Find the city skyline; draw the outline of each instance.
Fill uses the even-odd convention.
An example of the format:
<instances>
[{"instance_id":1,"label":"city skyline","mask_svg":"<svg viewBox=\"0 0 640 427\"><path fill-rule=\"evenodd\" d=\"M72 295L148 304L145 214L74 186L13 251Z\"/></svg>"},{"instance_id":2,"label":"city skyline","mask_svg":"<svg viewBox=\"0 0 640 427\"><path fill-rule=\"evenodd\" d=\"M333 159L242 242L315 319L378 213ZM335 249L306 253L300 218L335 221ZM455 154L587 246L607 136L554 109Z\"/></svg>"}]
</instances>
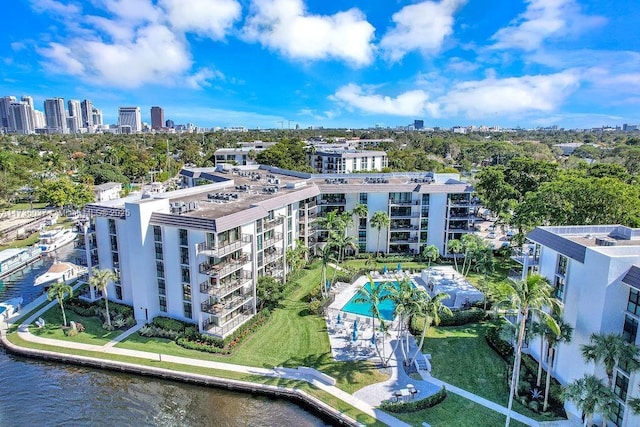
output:
<instances>
[{"instance_id":1,"label":"city skyline","mask_svg":"<svg viewBox=\"0 0 640 427\"><path fill-rule=\"evenodd\" d=\"M117 123L120 106L141 106L143 121L150 122L149 107L160 106L175 123L191 122L203 127L225 127L236 126L270 128L306 126L367 128L378 124L393 127L423 120L425 127L447 127L479 124L531 128L557 125L566 128L584 128L640 122L640 55L634 29L640 20L630 0L617 1L615 10L608 3L595 1L543 0L485 2L456 0L371 4L364 2L334 5L319 1L283 0L196 0L186 5L185 0L135 1L107 0L88 4L51 0L33 0L8 4L5 9L8 21L22 23L0 37L0 47L5 67L0 71L0 94L32 96L35 109L43 109L44 99L60 96L68 100L92 99L102 108L105 123Z\"/></svg>"}]
</instances>

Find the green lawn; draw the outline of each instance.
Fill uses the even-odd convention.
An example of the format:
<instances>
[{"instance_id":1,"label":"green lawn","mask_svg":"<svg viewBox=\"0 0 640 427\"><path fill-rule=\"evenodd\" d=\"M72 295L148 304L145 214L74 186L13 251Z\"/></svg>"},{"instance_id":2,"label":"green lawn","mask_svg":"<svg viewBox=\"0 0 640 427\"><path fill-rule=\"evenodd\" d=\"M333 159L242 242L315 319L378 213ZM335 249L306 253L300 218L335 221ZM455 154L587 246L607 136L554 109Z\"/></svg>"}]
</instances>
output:
<instances>
[{"instance_id":1,"label":"green lawn","mask_svg":"<svg viewBox=\"0 0 640 427\"><path fill-rule=\"evenodd\" d=\"M332 359L325 321L319 316L306 313L307 305L302 299L315 287L320 285L321 267L317 264L308 270L304 270L304 275L299 281L299 287L273 313L270 320L259 330L239 346L232 355L224 356L183 349L170 340L142 337L138 334L132 335L117 345L118 347L162 353L260 367L288 366L292 367L307 366L316 368L335 378L340 388L351 393L367 385L385 380L386 376L382 374L369 363L363 362L352 363L336 362Z\"/></svg>"},{"instance_id":2,"label":"green lawn","mask_svg":"<svg viewBox=\"0 0 640 427\"><path fill-rule=\"evenodd\" d=\"M62 326L62 312L57 304L41 316L45 321L45 327L41 328L31 325L29 329L32 334L44 338L48 338L97 345L103 345L124 332L123 330L115 330L110 332L103 329L101 320L96 317L86 317L80 316L68 309L65 310L67 322L73 321L81 323L85 327L85 331L74 336L65 336Z\"/></svg>"},{"instance_id":3,"label":"green lawn","mask_svg":"<svg viewBox=\"0 0 640 427\"><path fill-rule=\"evenodd\" d=\"M14 240L5 244L0 245L0 251L5 249L14 248L23 248L29 246L31 246L36 243L39 239L39 233L34 233L26 239L18 240Z\"/></svg>"},{"instance_id":4,"label":"green lawn","mask_svg":"<svg viewBox=\"0 0 640 427\"><path fill-rule=\"evenodd\" d=\"M47 207L47 203L45 202L34 202L31 204L28 202L24 202L22 203L18 203L10 205L7 209L8 210L18 210L39 209L43 209Z\"/></svg>"}]
</instances>

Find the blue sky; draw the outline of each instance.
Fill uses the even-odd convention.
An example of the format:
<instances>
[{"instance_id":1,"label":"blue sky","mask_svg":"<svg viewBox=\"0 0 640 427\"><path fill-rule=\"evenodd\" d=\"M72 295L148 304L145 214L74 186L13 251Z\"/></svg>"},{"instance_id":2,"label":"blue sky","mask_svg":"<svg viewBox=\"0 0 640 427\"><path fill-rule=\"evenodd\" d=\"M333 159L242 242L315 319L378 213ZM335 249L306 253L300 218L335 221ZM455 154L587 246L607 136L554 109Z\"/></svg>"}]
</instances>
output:
<instances>
[{"instance_id":1,"label":"blue sky","mask_svg":"<svg viewBox=\"0 0 640 427\"><path fill-rule=\"evenodd\" d=\"M423 118L425 126L488 125L531 127L557 125L568 128L640 123L640 15L637 11L637 0L445 0L423 1L377 0L360 1L288 0L19 0L3 3L5 29L0 36L0 95L32 95L39 110L45 98L90 99L103 112L106 123L116 122L118 106L138 105L142 108L143 120L149 121L149 108L154 104L165 108L165 117L180 123L192 122L200 126L239 126L268 128L293 126L357 127L406 125Z\"/></svg>"}]
</instances>

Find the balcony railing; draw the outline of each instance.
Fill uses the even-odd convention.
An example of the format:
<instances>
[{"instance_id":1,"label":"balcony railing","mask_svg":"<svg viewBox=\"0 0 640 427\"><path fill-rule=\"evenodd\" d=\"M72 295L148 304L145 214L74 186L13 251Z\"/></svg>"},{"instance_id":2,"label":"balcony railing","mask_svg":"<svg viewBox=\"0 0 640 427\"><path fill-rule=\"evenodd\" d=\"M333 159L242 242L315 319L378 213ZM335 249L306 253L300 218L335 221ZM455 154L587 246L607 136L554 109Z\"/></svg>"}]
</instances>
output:
<instances>
[{"instance_id":1,"label":"balcony railing","mask_svg":"<svg viewBox=\"0 0 640 427\"><path fill-rule=\"evenodd\" d=\"M251 284L251 272L246 272L240 278L218 285L214 285L207 281L200 284L200 292L207 295L212 295L221 298L238 289Z\"/></svg>"},{"instance_id":2,"label":"balcony railing","mask_svg":"<svg viewBox=\"0 0 640 427\"><path fill-rule=\"evenodd\" d=\"M390 241L391 244L398 243L418 243L419 239L416 237L411 237L407 238L391 238Z\"/></svg>"},{"instance_id":3,"label":"balcony railing","mask_svg":"<svg viewBox=\"0 0 640 427\"><path fill-rule=\"evenodd\" d=\"M202 303L201 304L201 311L211 314L217 317L223 317L250 301L253 299L253 292L247 292L213 303L207 301Z\"/></svg>"},{"instance_id":4,"label":"balcony railing","mask_svg":"<svg viewBox=\"0 0 640 427\"><path fill-rule=\"evenodd\" d=\"M524 265L526 261L527 266L537 266L539 263L539 258L534 253L534 251L527 248L524 249L519 247L514 247L512 250L511 260L512 259L522 265Z\"/></svg>"},{"instance_id":5,"label":"balcony railing","mask_svg":"<svg viewBox=\"0 0 640 427\"><path fill-rule=\"evenodd\" d=\"M242 312L235 316L227 322L219 326L214 326L208 318L203 323L203 329L206 333L222 337L230 332L251 318L253 314L250 309Z\"/></svg>"},{"instance_id":6,"label":"balcony railing","mask_svg":"<svg viewBox=\"0 0 640 427\"><path fill-rule=\"evenodd\" d=\"M284 223L284 218L282 217L278 217L271 220L265 220L263 225L263 229L266 231L274 228Z\"/></svg>"},{"instance_id":7,"label":"balcony railing","mask_svg":"<svg viewBox=\"0 0 640 427\"><path fill-rule=\"evenodd\" d=\"M221 242L217 247L209 244L207 242L203 242L196 245L196 253L220 258L233 252L239 249L248 244L252 242L252 236L248 234L242 234L241 238L233 242Z\"/></svg>"},{"instance_id":8,"label":"balcony railing","mask_svg":"<svg viewBox=\"0 0 640 427\"><path fill-rule=\"evenodd\" d=\"M421 204L419 200L400 200L400 201L392 199L389 199L388 201L390 205L405 205L403 206L412 205L418 206Z\"/></svg>"},{"instance_id":9,"label":"balcony railing","mask_svg":"<svg viewBox=\"0 0 640 427\"><path fill-rule=\"evenodd\" d=\"M277 260L281 258L282 258L283 252L281 249L279 249L275 251L270 253L265 252L263 255L263 259L265 264L276 261Z\"/></svg>"},{"instance_id":10,"label":"balcony railing","mask_svg":"<svg viewBox=\"0 0 640 427\"><path fill-rule=\"evenodd\" d=\"M217 264L213 264L206 262L199 264L199 270L201 274L205 274L211 276L223 277L231 273L240 269L250 261L248 255L244 255L239 258L227 260Z\"/></svg>"},{"instance_id":11,"label":"balcony railing","mask_svg":"<svg viewBox=\"0 0 640 427\"><path fill-rule=\"evenodd\" d=\"M405 212L401 213L395 212L396 213L392 212L390 214L390 218L419 218L421 213L417 212Z\"/></svg>"},{"instance_id":12,"label":"balcony railing","mask_svg":"<svg viewBox=\"0 0 640 427\"><path fill-rule=\"evenodd\" d=\"M346 199L321 199L319 202L320 205L342 205L346 204Z\"/></svg>"},{"instance_id":13,"label":"balcony railing","mask_svg":"<svg viewBox=\"0 0 640 427\"><path fill-rule=\"evenodd\" d=\"M86 246L84 238L85 237L81 235L78 239L74 241L74 248L80 250L86 250Z\"/></svg>"},{"instance_id":14,"label":"balcony railing","mask_svg":"<svg viewBox=\"0 0 640 427\"><path fill-rule=\"evenodd\" d=\"M263 248L265 249L269 247L282 240L283 240L283 234L278 232L276 232L275 234L274 232L274 237L267 239L263 242Z\"/></svg>"}]
</instances>

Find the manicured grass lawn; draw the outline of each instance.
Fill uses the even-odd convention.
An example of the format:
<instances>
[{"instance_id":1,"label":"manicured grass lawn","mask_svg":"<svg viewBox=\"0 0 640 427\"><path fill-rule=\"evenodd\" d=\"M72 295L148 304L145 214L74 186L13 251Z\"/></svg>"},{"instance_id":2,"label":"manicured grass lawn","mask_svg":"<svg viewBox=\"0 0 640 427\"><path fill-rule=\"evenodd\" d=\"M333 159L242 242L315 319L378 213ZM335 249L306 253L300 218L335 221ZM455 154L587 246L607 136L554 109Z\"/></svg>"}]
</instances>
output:
<instances>
[{"instance_id":1,"label":"manicured grass lawn","mask_svg":"<svg viewBox=\"0 0 640 427\"><path fill-rule=\"evenodd\" d=\"M476 403L452 393L448 393L447 398L441 403L431 408L413 413L391 414L398 418L414 426L422 426L422 422L427 422L433 427L448 427L452 426L461 427L484 427L503 426L506 418L505 416ZM513 420L511 422L511 426L523 426L525 425Z\"/></svg>"},{"instance_id":2,"label":"manicured grass lawn","mask_svg":"<svg viewBox=\"0 0 640 427\"><path fill-rule=\"evenodd\" d=\"M3 245L0 245L0 250L11 248L23 248L29 246L31 246L37 242L39 238L39 233L35 233L25 239L19 240L14 240Z\"/></svg>"},{"instance_id":3,"label":"manicured grass lawn","mask_svg":"<svg viewBox=\"0 0 640 427\"><path fill-rule=\"evenodd\" d=\"M68 309L65 310L67 322L73 321L81 323L85 327L85 331L74 336L66 336L62 327L62 313L57 304L41 316L45 321L45 327L41 328L31 325L29 329L32 334L44 338L48 338L97 345L103 345L124 332L123 330L115 330L110 332L103 329L101 320L96 317L86 317L80 316Z\"/></svg>"},{"instance_id":4,"label":"manicured grass lawn","mask_svg":"<svg viewBox=\"0 0 640 427\"><path fill-rule=\"evenodd\" d=\"M314 367L335 378L340 388L351 393L367 385L377 382L384 381L387 377L379 372L371 363L361 362L343 363L332 360L325 320L321 316L307 314L307 303L302 300L314 287L319 286L321 274L320 265L316 264L308 270L304 270L304 276L298 281L299 287L273 312L269 322L239 346L232 355L224 356L183 349L170 340L142 337L138 334L132 335L116 346L119 347L189 357L262 367L287 366L293 367L302 366Z\"/></svg>"},{"instance_id":5,"label":"manicured grass lawn","mask_svg":"<svg viewBox=\"0 0 640 427\"><path fill-rule=\"evenodd\" d=\"M48 203L42 202L33 202L31 205L28 201L23 203L19 203L10 205L7 209L10 210L19 210L38 209L42 209L46 208L47 204Z\"/></svg>"}]
</instances>

